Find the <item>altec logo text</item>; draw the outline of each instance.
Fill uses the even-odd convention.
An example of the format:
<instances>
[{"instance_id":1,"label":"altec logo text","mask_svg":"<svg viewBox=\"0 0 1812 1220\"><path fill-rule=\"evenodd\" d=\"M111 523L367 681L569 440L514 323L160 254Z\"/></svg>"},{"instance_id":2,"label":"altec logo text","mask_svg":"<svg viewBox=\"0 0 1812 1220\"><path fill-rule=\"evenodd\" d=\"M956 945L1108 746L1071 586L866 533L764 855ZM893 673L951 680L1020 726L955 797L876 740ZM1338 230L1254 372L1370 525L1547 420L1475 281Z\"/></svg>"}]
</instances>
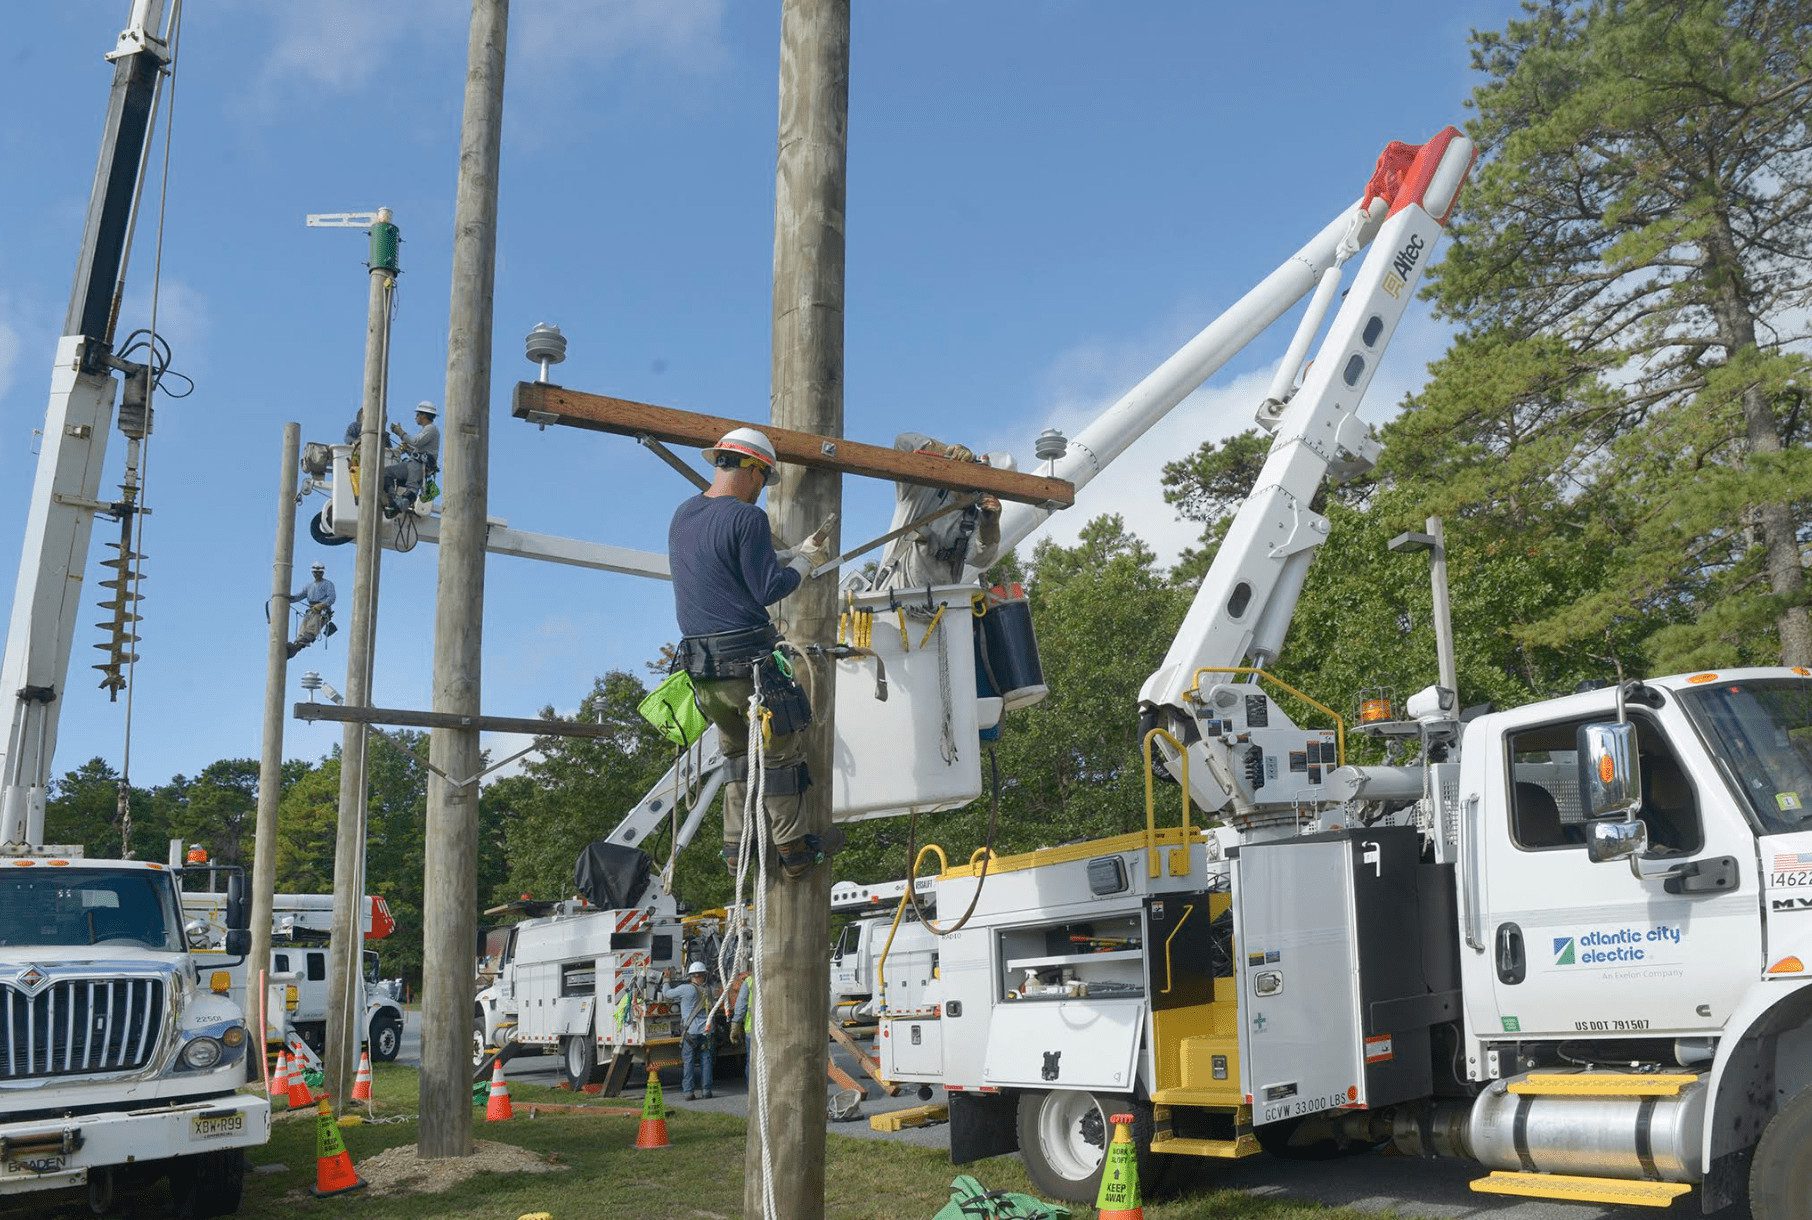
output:
<instances>
[{"instance_id":1,"label":"altec logo text","mask_svg":"<svg viewBox=\"0 0 1812 1220\"><path fill-rule=\"evenodd\" d=\"M1393 270L1399 275L1406 279L1419 260L1420 255L1424 248L1423 238L1412 234L1406 246L1398 252L1393 261Z\"/></svg>"},{"instance_id":2,"label":"altec logo text","mask_svg":"<svg viewBox=\"0 0 1812 1220\"><path fill-rule=\"evenodd\" d=\"M1553 937L1554 964L1562 966L1581 964L1616 964L1645 961L1658 949L1680 944L1683 930L1677 926L1661 925L1647 929L1627 928L1610 931L1595 931L1577 936Z\"/></svg>"}]
</instances>

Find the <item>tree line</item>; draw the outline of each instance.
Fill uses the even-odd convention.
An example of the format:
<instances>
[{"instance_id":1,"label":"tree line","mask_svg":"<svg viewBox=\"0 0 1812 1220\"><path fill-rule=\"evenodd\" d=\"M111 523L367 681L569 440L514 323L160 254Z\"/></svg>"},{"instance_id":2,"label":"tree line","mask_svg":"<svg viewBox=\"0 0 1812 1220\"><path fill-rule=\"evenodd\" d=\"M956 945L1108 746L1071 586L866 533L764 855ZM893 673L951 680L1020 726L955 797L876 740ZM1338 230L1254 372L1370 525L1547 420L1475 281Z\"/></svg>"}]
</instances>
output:
<instances>
[{"instance_id":1,"label":"tree line","mask_svg":"<svg viewBox=\"0 0 1812 1220\"><path fill-rule=\"evenodd\" d=\"M1387 551L1387 540L1438 513L1446 522L1462 704L1510 706L1615 676L1745 664L1812 665L1806 574L1812 503L1812 359L1812 0L1603 0L1532 3L1502 30L1473 32L1472 135L1484 153L1423 292L1456 333L1424 384L1380 431L1385 451L1377 468L1316 502L1331 522L1275 670L1319 700L1348 712L1370 688L1406 695L1436 680L1427 561ZM1160 660L1264 458L1269 438L1253 432L1202 445L1164 469L1165 498L1203 531L1198 545L1167 566L1115 515L1089 521L1073 547L1044 542L993 574L1028 584L1051 697L1008 716L998 754L1001 852L1126 831L1144 825L1136 691ZM608 829L669 765L671 749L635 715L645 680L613 671L582 692L580 716L614 728L600 740L548 739L520 772L488 785L481 800L481 892L487 902L567 895L578 850ZM387 897L402 926L385 968L418 975L426 738L373 739L370 888ZM233 758L131 795L134 840L155 844L172 834L206 843L223 862L249 863L257 765ZM338 759L286 763L277 848L280 890L330 889ZM49 808L50 837L117 851L116 776L97 758L62 777ZM839 878L870 882L904 874L905 828L898 819L855 824L835 864ZM729 897L712 818L675 865L677 892L700 909ZM921 829L965 857L986 834L987 798ZM665 863L667 831L644 846Z\"/></svg>"}]
</instances>

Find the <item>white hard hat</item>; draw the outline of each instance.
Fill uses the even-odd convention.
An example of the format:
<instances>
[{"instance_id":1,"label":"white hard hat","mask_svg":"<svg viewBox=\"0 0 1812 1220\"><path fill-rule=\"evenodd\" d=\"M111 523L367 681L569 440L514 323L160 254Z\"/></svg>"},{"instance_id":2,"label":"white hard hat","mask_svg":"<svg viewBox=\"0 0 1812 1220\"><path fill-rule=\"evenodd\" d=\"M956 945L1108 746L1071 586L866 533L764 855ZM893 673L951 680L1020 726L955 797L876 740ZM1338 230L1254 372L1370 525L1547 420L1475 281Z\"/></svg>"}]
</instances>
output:
<instances>
[{"instance_id":1,"label":"white hard hat","mask_svg":"<svg viewBox=\"0 0 1812 1220\"><path fill-rule=\"evenodd\" d=\"M325 569L324 563L318 562L311 565L311 571L318 573L324 573Z\"/></svg>"},{"instance_id":2,"label":"white hard hat","mask_svg":"<svg viewBox=\"0 0 1812 1220\"><path fill-rule=\"evenodd\" d=\"M776 452L769 438L762 432L753 428L739 427L725 434L715 446L702 451L704 458L715 466L720 454L729 453L758 459L771 470L777 462Z\"/></svg>"},{"instance_id":3,"label":"white hard hat","mask_svg":"<svg viewBox=\"0 0 1812 1220\"><path fill-rule=\"evenodd\" d=\"M438 413L437 409L432 402L424 400L418 404L415 409L415 413L420 414L425 413L432 417L437 417Z\"/></svg>"},{"instance_id":4,"label":"white hard hat","mask_svg":"<svg viewBox=\"0 0 1812 1220\"><path fill-rule=\"evenodd\" d=\"M690 963L687 969L687 974L703 974L708 973L706 965L703 962L695 961Z\"/></svg>"}]
</instances>

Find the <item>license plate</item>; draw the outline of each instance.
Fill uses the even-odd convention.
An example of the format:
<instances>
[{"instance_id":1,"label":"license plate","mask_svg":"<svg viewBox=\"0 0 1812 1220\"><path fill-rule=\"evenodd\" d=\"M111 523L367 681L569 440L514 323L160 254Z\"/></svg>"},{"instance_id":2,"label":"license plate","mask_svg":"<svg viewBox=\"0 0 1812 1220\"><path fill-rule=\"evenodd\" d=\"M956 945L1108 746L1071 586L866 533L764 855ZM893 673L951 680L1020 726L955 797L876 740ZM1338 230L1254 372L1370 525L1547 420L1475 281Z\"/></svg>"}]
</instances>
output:
<instances>
[{"instance_id":1,"label":"license plate","mask_svg":"<svg viewBox=\"0 0 1812 1220\"><path fill-rule=\"evenodd\" d=\"M235 1111L221 1114L199 1114L192 1117L192 1135L196 1138L211 1138L243 1133L245 1122L244 1112Z\"/></svg>"}]
</instances>

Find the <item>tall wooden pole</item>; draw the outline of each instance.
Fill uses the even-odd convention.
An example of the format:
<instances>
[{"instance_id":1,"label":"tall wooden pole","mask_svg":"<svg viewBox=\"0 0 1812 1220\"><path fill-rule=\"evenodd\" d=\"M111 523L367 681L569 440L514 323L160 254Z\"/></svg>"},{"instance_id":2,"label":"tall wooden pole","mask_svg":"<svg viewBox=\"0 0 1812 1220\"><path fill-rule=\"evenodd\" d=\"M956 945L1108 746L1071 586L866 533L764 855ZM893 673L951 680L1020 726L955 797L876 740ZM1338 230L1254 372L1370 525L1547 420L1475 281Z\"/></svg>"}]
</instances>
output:
<instances>
[{"instance_id":1,"label":"tall wooden pole","mask_svg":"<svg viewBox=\"0 0 1812 1220\"><path fill-rule=\"evenodd\" d=\"M347 650L345 700L353 706L370 705L381 548L379 530L389 333L398 265L399 232L387 208L380 208L370 232L368 324L365 351L359 455L360 487L355 545L355 571ZM368 726L348 723L343 733L334 873L334 899L324 1063L325 1086L337 1112L349 1097L359 1040L363 1032L363 1006L358 1003L362 941L360 911L364 882L368 788L366 777Z\"/></svg>"},{"instance_id":2,"label":"tall wooden pole","mask_svg":"<svg viewBox=\"0 0 1812 1220\"><path fill-rule=\"evenodd\" d=\"M841 437L843 433L844 235L850 22L850 0L782 0L772 333L771 420L777 426ZM766 1107L774 1199L779 1216L797 1220L824 1215L827 1013L831 867L821 864L796 881L770 874L762 939L779 950L767 953L756 982L755 1002L764 1006L765 1039L754 1048L766 1060L767 1093L753 1102ZM841 474L783 464L768 503L775 534L791 543L801 540L841 507ZM823 838L831 827L831 754L834 714L831 666L814 666L814 720L806 735L806 756L814 782L803 798L810 831ZM796 644L832 642L837 615L835 580L809 580L780 607L788 636ZM750 1121L745 1172L744 1215L763 1215L762 1174L764 1153L757 1123Z\"/></svg>"},{"instance_id":3,"label":"tall wooden pole","mask_svg":"<svg viewBox=\"0 0 1812 1220\"><path fill-rule=\"evenodd\" d=\"M269 969L274 899L277 818L281 792L284 727L284 701L288 659L289 595L292 590L300 433L299 423L289 421L284 427L270 599L268 605L267 677L253 852L251 921L252 945L246 971L245 1011L249 1025L260 1008L256 987L260 970ZM254 1034L254 1048L262 1054L264 1032ZM249 1064L254 1079L261 1065L254 1061Z\"/></svg>"},{"instance_id":4,"label":"tall wooden pole","mask_svg":"<svg viewBox=\"0 0 1812 1220\"><path fill-rule=\"evenodd\" d=\"M433 688L433 710L478 715L480 706L493 298L508 0L473 0L456 198L446 389L446 420ZM470 1037L477 906L478 773L482 765L479 732L470 728L433 730L426 830L424 926L424 985L419 1155L423 1158L464 1157L472 1152Z\"/></svg>"}]
</instances>

